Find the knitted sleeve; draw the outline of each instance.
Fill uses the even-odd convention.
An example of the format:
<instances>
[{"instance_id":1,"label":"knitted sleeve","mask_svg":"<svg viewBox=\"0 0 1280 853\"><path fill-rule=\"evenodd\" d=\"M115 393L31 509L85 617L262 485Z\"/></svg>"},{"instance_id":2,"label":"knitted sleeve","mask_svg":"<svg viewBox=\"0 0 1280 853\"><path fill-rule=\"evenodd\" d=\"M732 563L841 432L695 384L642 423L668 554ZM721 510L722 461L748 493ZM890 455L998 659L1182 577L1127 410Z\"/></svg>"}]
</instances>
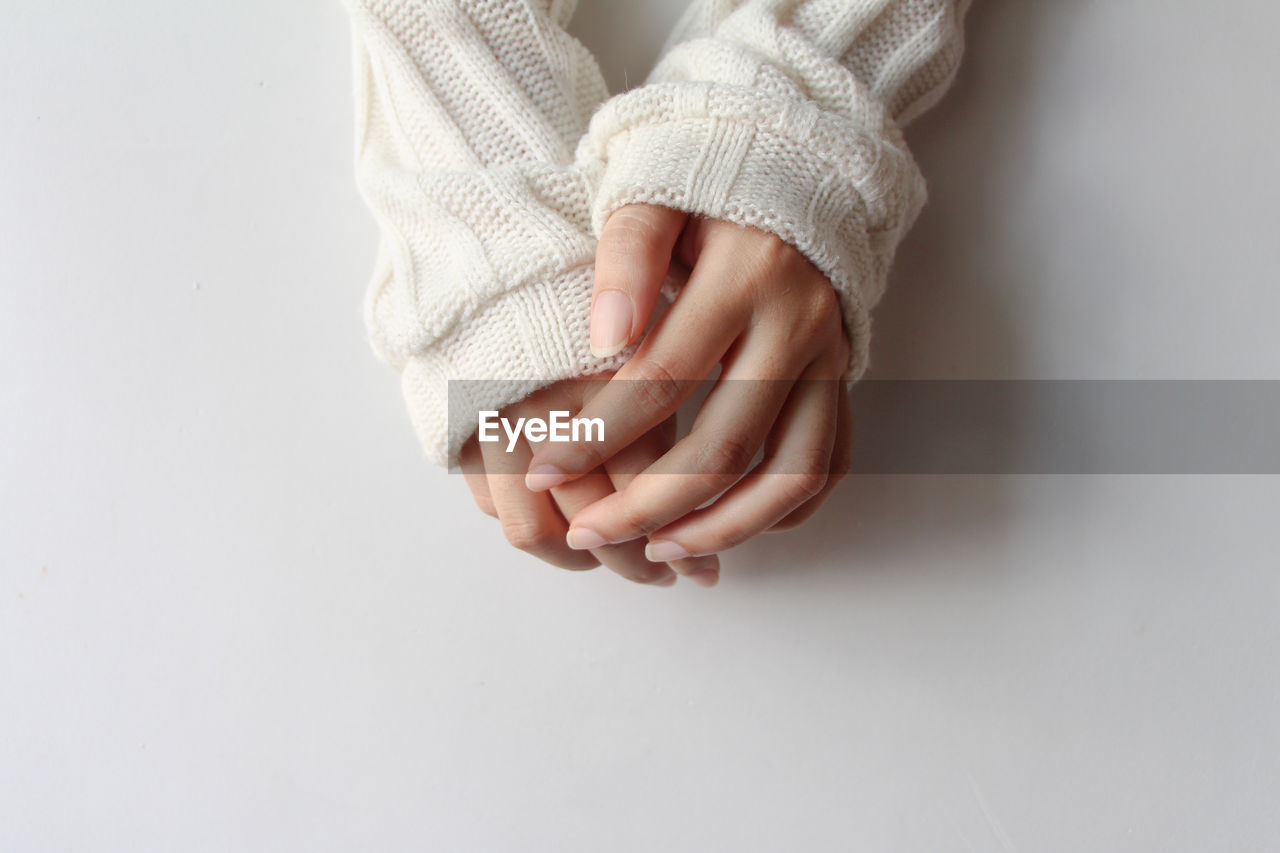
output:
<instances>
[{"instance_id":1,"label":"knitted sleeve","mask_svg":"<svg viewBox=\"0 0 1280 853\"><path fill-rule=\"evenodd\" d=\"M609 93L592 55L564 31L575 0L343 0L352 22L355 79L357 183L379 226L380 240L373 276L365 300L366 328L377 355L399 370L410 416L426 454L436 463L451 465L477 422L462 410L500 409L555 381L618 366L627 354L599 361L589 351L589 319L595 240L590 228L590 187L572 157L592 115ZM449 396L448 379L494 380L467 384L467 400Z\"/></svg>"},{"instance_id":2,"label":"knitted sleeve","mask_svg":"<svg viewBox=\"0 0 1280 853\"><path fill-rule=\"evenodd\" d=\"M660 63L643 86L610 100L595 116L577 154L593 182L593 226L598 230L611 212L630 202L659 204L772 232L800 250L831 280L839 294L852 351L847 377L854 380L867 368L870 328L868 310L881 297L893 253L925 201L924 181L902 138L901 128L939 97L954 75L962 49L961 22L969 0L696 0L680 22Z\"/></svg>"}]
</instances>

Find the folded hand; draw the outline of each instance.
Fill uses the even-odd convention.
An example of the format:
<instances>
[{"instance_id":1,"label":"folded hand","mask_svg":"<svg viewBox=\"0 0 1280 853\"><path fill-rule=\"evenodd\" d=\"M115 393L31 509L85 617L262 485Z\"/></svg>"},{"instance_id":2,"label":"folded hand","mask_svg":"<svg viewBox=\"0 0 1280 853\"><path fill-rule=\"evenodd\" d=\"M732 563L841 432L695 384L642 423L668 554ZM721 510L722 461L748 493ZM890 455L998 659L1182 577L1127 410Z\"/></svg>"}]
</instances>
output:
<instances>
[{"instance_id":1,"label":"folded hand","mask_svg":"<svg viewBox=\"0 0 1280 853\"><path fill-rule=\"evenodd\" d=\"M644 335L637 353L582 409L582 417L601 418L607 426L605 441L544 444L529 459L527 483L530 490L560 489L599 469L668 420L700 382L721 366L721 375L700 410L689 435L663 452L648 451L648 464L630 469L627 483L574 510L567 540L574 549L594 550L648 536L647 557L658 562L718 553L768 529L796 526L814 513L849 469L852 423L843 376L850 357L840 307L830 282L800 252L772 234L720 220L706 220L661 207L634 204L614 212L602 233L597 256L591 344L598 355L612 354ZM673 259L688 266L691 275L673 305L646 334L645 329Z\"/></svg>"}]
</instances>

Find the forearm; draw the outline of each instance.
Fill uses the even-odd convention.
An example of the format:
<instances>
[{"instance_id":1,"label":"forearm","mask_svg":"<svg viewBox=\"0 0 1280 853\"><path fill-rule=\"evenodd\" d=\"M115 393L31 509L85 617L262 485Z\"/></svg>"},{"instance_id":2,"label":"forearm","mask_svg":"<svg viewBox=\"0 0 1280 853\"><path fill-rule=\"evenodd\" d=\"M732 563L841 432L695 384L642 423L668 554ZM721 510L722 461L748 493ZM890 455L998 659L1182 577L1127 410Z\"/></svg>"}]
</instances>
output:
<instances>
[{"instance_id":1,"label":"forearm","mask_svg":"<svg viewBox=\"0 0 1280 853\"><path fill-rule=\"evenodd\" d=\"M645 86L611 100L597 115L578 154L596 183L593 222L598 229L614 210L631 203L660 204L773 232L802 251L836 286L853 348L848 375L860 376L868 361L870 307L881 297L894 251L925 201L925 183L902 138L901 127L936 99L953 77L962 48L960 23L966 0L814 0L785 4L760 0L700 0L683 17L667 52Z\"/></svg>"},{"instance_id":2,"label":"forearm","mask_svg":"<svg viewBox=\"0 0 1280 853\"><path fill-rule=\"evenodd\" d=\"M562 29L572 4L537 0L345 0L352 19L356 94L356 168L358 184L381 229L378 258L364 304L369 339L378 355L401 372L404 394L423 447L435 462L452 463L466 435L459 423L446 424L448 379L487 379L487 397L474 404L497 410L550 382L610 365L592 359L587 345L594 238L589 230L589 187L571 161L574 148L607 91L592 57Z\"/></svg>"},{"instance_id":3,"label":"forearm","mask_svg":"<svg viewBox=\"0 0 1280 853\"><path fill-rule=\"evenodd\" d=\"M709 39L745 55L736 61L739 80L751 86L751 78L765 68L780 71L826 108L842 111L865 99L880 104L899 127L904 126L934 103L948 87L958 67L963 50L962 22L970 0L809 0L786 4L786 12L776 9L780 4L759 0L696 0L678 23L668 42L664 61L651 77L650 82L684 79L717 79L730 83L725 66L718 69L706 60L714 55L691 43Z\"/></svg>"}]
</instances>

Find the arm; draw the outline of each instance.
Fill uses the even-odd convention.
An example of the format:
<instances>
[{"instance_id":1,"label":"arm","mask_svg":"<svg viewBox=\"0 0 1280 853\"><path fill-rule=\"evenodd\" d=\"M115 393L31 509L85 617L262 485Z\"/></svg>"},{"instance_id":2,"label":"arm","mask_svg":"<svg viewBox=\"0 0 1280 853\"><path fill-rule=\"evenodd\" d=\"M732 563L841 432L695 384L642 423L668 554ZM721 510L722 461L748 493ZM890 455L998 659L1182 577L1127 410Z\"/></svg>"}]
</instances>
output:
<instances>
[{"instance_id":1,"label":"arm","mask_svg":"<svg viewBox=\"0 0 1280 853\"><path fill-rule=\"evenodd\" d=\"M964 0L705 0L692 6L673 39L674 45L644 87L611 100L597 114L578 154L596 186L592 223L601 230L596 276L597 308L621 305L633 314L622 345L636 339L656 300L664 264L674 255L692 267L688 285L618 377L618 390L601 392L582 415L603 418L614 427L606 444L546 447L532 459L530 484L544 487L571 479L673 409L716 364L724 364L723 377L763 381L749 406L732 400L722 381L699 413L691 434L627 489L578 514L571 535L578 543L613 542L648 534L651 542L678 543L652 553L712 553L783 521L801 519L823 501L846 464L850 429L835 383L864 373L869 352L869 310L882 294L893 253L924 202L924 182L902 139L901 127L940 96L959 63ZM832 384L825 392L790 393L800 379ZM764 447L766 463L738 483L756 450ZM623 390L632 378L648 384L643 394ZM711 508L691 512L736 482ZM600 327L617 330L629 325L609 317ZM597 334L598 350L611 350L603 335Z\"/></svg>"},{"instance_id":2,"label":"arm","mask_svg":"<svg viewBox=\"0 0 1280 853\"><path fill-rule=\"evenodd\" d=\"M455 404L452 425L448 417L448 379L494 380L471 385L470 410L500 409L555 381L617 366L622 359L595 359L587 346L594 240L589 228L589 187L571 158L592 114L608 94L591 54L562 29L574 6L565 0L344 0L352 21L356 90L356 167L358 184L381 229L377 259L365 303L366 326L374 350L399 372L412 420L427 456L439 464L454 464L476 421Z\"/></svg>"},{"instance_id":3,"label":"arm","mask_svg":"<svg viewBox=\"0 0 1280 853\"><path fill-rule=\"evenodd\" d=\"M678 25L666 53L645 86L609 101L594 118L579 155L597 182L592 214L598 230L622 207L642 202L771 232L800 251L831 281L839 296L852 351L848 375L856 379L867 367L870 337L869 310L882 296L894 252L925 202L925 183L902 137L900 129L935 102L953 79L963 48L961 22L969 0L697 0Z\"/></svg>"},{"instance_id":4,"label":"arm","mask_svg":"<svg viewBox=\"0 0 1280 853\"><path fill-rule=\"evenodd\" d=\"M715 582L715 558L653 563L635 543L578 554L565 545L566 522L580 507L603 498L662 453L663 432L657 429L589 477L549 494L533 494L523 485L523 466L531 450L483 452L473 436L481 409L544 415L548 405L581 405L582 388L570 380L618 366L626 354L596 359L589 350L588 329L596 240L589 227L590 186L572 160L575 147L607 91L593 57L564 31L574 0L344 0L352 19L356 84L357 179L381 228L378 258L366 301L366 325L376 353L399 370L412 420L425 451L436 463L461 465L480 509L499 518L510 543L556 566L582 570L603 562L620 575L642 583L668 584L678 571L704 584ZM487 380L456 385L458 393L450 395L450 379Z\"/></svg>"}]
</instances>

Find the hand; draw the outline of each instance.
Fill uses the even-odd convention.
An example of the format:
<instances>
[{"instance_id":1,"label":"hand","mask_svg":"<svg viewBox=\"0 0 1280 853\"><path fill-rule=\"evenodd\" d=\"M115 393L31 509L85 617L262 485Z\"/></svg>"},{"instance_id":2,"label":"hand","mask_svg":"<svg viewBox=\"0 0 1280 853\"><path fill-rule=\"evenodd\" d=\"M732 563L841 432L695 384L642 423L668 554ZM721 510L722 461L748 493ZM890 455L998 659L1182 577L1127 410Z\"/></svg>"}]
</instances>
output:
<instances>
[{"instance_id":1,"label":"hand","mask_svg":"<svg viewBox=\"0 0 1280 853\"><path fill-rule=\"evenodd\" d=\"M647 556L655 561L718 553L765 530L796 526L814 513L849 469L852 422L843 380L850 353L837 298L829 281L798 251L771 234L722 221L696 218L662 207L635 205L615 211L602 233L597 255L591 343L597 354L615 353L642 335L673 257L690 267L690 277L671 308L648 333L636 354L586 406L581 416L605 419L606 441L543 445L530 461L528 483L533 490L559 487L593 470L672 415L691 392L719 364L724 369L686 437L621 489L576 512L568 536L573 548L591 549L648 535ZM763 461L744 477L755 455L763 448ZM720 495L710 507L698 508Z\"/></svg>"},{"instance_id":2,"label":"hand","mask_svg":"<svg viewBox=\"0 0 1280 853\"><path fill-rule=\"evenodd\" d=\"M622 489L674 443L674 421L658 424L583 477L546 492L532 492L525 486L525 474L534 450L522 435L510 453L505 434L500 442L479 442L478 433L469 440L461 452L461 466L478 508L501 521L506 538L514 546L556 566L572 570L591 569L602 563L628 580L658 586L674 585L678 573L703 586L714 586L719 576L719 559L709 557L650 562L639 543L604 545L586 551L572 550L566 543L567 524L584 508ZM604 385L603 381L569 380L548 387L499 413L511 423L522 417L547 419L550 411L578 412L586 399Z\"/></svg>"}]
</instances>

